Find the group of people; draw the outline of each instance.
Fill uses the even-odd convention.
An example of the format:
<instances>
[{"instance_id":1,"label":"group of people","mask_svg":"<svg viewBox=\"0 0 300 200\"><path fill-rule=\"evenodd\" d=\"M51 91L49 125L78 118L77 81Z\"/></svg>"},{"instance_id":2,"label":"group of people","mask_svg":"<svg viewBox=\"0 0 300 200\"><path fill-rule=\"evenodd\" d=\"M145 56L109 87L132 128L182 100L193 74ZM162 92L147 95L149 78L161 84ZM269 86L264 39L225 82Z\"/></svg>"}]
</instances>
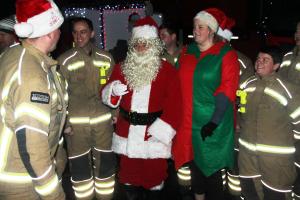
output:
<instances>
[{"instance_id":1,"label":"group of people","mask_svg":"<svg viewBox=\"0 0 300 200\"><path fill-rule=\"evenodd\" d=\"M194 42L184 47L178 44L176 31L172 27L164 25L160 26L149 16L138 19L134 22L126 56L121 62L115 63L111 54L96 47L92 42L95 33L92 22L86 18L74 18L71 23L74 46L54 60L49 55L55 48L60 36L59 28L65 20L52 0L16 0L16 19L0 20L0 40L3 35L9 38L10 47L1 46L0 67L1 114L0 129L0 199L66 199L61 182L62 175L68 162L75 199L112 199L116 180L122 186L128 200L162 200L161 190L172 181L178 183L180 199L219 200L226 199L226 181L229 189L237 191L242 199L286 200L299 197L300 183L300 145L300 117L299 72L300 22L295 35L296 48L283 57L278 48L267 47L260 50L254 65L242 54L231 47L230 43L234 21L218 8L211 8L198 12L193 19L193 30Z\"/></svg>"}]
</instances>

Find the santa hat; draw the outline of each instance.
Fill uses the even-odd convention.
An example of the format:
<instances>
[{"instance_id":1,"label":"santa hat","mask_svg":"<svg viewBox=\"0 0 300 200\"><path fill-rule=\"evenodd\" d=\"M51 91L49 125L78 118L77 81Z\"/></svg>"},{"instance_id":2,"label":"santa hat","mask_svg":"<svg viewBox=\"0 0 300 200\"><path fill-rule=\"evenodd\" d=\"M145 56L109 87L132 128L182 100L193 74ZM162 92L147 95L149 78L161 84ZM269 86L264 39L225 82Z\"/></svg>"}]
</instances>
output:
<instances>
[{"instance_id":1,"label":"santa hat","mask_svg":"<svg viewBox=\"0 0 300 200\"><path fill-rule=\"evenodd\" d=\"M205 10L198 12L194 18L195 19L199 19L203 21L218 35L224 38L229 41L231 38L232 34L233 33L229 30L234 26L235 22L233 19L227 17L224 12L216 8L210 8Z\"/></svg>"},{"instance_id":2,"label":"santa hat","mask_svg":"<svg viewBox=\"0 0 300 200\"><path fill-rule=\"evenodd\" d=\"M50 0L16 0L16 18L17 22L14 28L17 35L22 38L34 38L42 36L47 34L59 28L63 22L63 18L58 8L54 2Z\"/></svg>"},{"instance_id":3,"label":"santa hat","mask_svg":"<svg viewBox=\"0 0 300 200\"><path fill-rule=\"evenodd\" d=\"M147 39L151 39L158 38L158 26L156 22L154 21L152 17L148 16L147 17L137 20L132 31L132 39L140 38Z\"/></svg>"}]
</instances>

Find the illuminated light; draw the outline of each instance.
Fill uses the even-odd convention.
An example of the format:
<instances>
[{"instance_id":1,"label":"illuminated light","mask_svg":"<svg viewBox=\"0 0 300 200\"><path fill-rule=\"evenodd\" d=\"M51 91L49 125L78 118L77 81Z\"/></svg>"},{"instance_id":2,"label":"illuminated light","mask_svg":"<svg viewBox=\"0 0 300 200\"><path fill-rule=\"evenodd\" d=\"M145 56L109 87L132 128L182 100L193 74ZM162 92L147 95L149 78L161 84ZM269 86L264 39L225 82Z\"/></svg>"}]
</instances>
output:
<instances>
[{"instance_id":1,"label":"illuminated light","mask_svg":"<svg viewBox=\"0 0 300 200\"><path fill-rule=\"evenodd\" d=\"M235 40L239 39L239 36L232 36L231 39Z\"/></svg>"},{"instance_id":2,"label":"illuminated light","mask_svg":"<svg viewBox=\"0 0 300 200\"><path fill-rule=\"evenodd\" d=\"M186 37L190 38L194 38L194 36L193 35L189 35Z\"/></svg>"}]
</instances>

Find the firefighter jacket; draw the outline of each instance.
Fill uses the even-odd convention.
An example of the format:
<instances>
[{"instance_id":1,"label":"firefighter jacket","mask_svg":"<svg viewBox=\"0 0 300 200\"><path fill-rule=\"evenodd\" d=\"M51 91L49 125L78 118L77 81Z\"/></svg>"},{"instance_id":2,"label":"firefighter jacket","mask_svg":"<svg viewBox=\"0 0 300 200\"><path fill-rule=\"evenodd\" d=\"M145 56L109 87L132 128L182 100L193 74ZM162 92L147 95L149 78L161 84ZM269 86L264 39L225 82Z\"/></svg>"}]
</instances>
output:
<instances>
[{"instance_id":1,"label":"firefighter jacket","mask_svg":"<svg viewBox=\"0 0 300 200\"><path fill-rule=\"evenodd\" d=\"M101 88L106 82L111 73L111 71L114 65L114 62L110 54L104 51L99 49L93 45L89 44L91 48L90 56L81 48L73 48L61 55L58 59L61 72L68 82L69 102L68 113L68 123L73 124L80 124L90 126L88 125L96 124L107 118L111 118L111 109L101 103L99 92Z\"/></svg>"},{"instance_id":2,"label":"firefighter jacket","mask_svg":"<svg viewBox=\"0 0 300 200\"><path fill-rule=\"evenodd\" d=\"M244 82L249 77L254 75L254 67L252 61L245 55L239 51L236 51L238 56L238 60L240 65L240 83Z\"/></svg>"},{"instance_id":3,"label":"firefighter jacket","mask_svg":"<svg viewBox=\"0 0 300 200\"><path fill-rule=\"evenodd\" d=\"M278 189L288 189L293 183L296 176L294 162L295 160L294 155L297 147L296 142L300 137L300 104L299 87L283 79L278 74L274 74L267 77L252 76L245 82L241 86L242 90L238 92L241 97L242 106L243 106L241 118L241 131L239 141L240 152L239 153L239 168L241 177L248 178L261 177L262 182L267 186ZM253 162L248 162L252 156L256 160ZM256 163L255 167L252 163Z\"/></svg>"},{"instance_id":4,"label":"firefighter jacket","mask_svg":"<svg viewBox=\"0 0 300 200\"><path fill-rule=\"evenodd\" d=\"M0 199L12 199L7 194L18 196L16 188L22 187L26 188L25 193L30 187L34 188L40 199L64 199L64 195L55 170L54 158L59 142L60 135L65 121L67 102L63 99L67 99L67 95L59 77L56 71L56 64L57 62L24 41L21 45L17 45L11 48L3 54L0 63L0 88L1 94L0 107L1 105L0 138ZM15 190L4 190L3 185L11 185Z\"/></svg>"},{"instance_id":5,"label":"firefighter jacket","mask_svg":"<svg viewBox=\"0 0 300 200\"><path fill-rule=\"evenodd\" d=\"M292 50L294 51L289 52L284 55L283 60L280 66L279 72L283 78L287 79L296 84L299 84L300 82L300 51L299 47L296 47Z\"/></svg>"}]
</instances>

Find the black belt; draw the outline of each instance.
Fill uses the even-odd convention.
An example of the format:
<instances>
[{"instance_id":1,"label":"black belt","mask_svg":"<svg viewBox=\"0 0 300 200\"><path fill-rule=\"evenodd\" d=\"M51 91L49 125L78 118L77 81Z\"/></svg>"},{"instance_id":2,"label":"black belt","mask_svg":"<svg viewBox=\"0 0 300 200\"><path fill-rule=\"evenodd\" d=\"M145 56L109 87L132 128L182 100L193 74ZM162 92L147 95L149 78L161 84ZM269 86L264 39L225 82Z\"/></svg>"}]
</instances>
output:
<instances>
[{"instance_id":1,"label":"black belt","mask_svg":"<svg viewBox=\"0 0 300 200\"><path fill-rule=\"evenodd\" d=\"M129 112L120 107L120 115L131 124L134 125L149 125L153 123L157 118L161 116L162 112L162 111L147 113L138 113L134 111L135 112Z\"/></svg>"}]
</instances>

